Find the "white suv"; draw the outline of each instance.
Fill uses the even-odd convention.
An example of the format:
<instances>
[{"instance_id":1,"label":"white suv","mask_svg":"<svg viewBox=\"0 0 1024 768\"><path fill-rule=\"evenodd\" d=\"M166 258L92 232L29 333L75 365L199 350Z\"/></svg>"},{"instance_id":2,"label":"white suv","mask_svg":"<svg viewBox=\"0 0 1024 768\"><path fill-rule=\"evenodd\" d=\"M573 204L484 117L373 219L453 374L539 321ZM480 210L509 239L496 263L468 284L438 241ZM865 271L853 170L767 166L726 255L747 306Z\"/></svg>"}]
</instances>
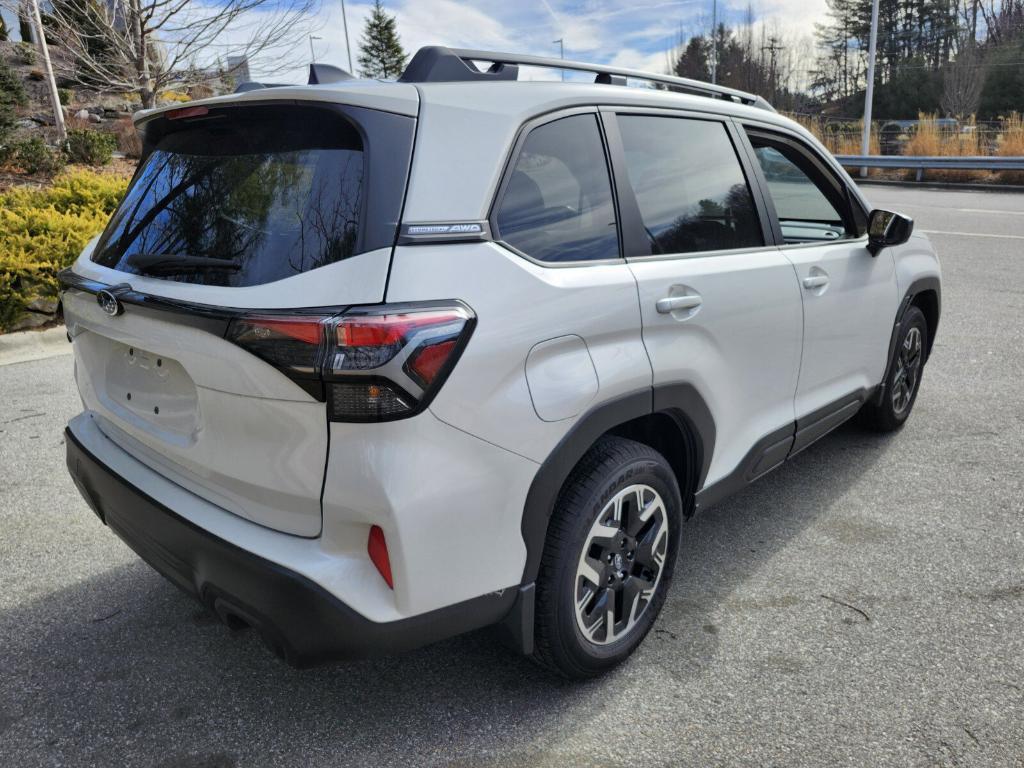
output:
<instances>
[{"instance_id":1,"label":"white suv","mask_svg":"<svg viewBox=\"0 0 1024 768\"><path fill-rule=\"evenodd\" d=\"M316 65L308 87L255 87L234 95L138 114L144 157L125 197L105 231L63 275L63 303L84 409L67 427L68 469L99 518L160 572L205 603L232 627L253 626L273 649L296 666L405 649L487 625L498 625L520 650L570 678L592 676L627 658L648 632L665 600L685 519L763 475L857 413L874 429L897 430L911 411L940 317L939 265L927 240L901 215L871 209L851 179L817 140L755 96L703 83L581 63L431 47L418 52L399 82L358 81ZM516 82L519 65L565 68L596 74L594 83ZM631 78L660 88L624 87Z\"/></svg>"}]
</instances>

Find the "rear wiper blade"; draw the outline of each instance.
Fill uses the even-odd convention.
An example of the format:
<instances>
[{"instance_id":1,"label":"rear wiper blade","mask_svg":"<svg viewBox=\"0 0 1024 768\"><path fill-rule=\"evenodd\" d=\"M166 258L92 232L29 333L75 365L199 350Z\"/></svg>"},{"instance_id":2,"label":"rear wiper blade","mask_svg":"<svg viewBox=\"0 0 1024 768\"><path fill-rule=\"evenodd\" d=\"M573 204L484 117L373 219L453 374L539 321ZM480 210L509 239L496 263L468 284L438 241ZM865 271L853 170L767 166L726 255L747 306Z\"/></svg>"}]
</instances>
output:
<instances>
[{"instance_id":1,"label":"rear wiper blade","mask_svg":"<svg viewBox=\"0 0 1024 768\"><path fill-rule=\"evenodd\" d=\"M134 254L128 259L128 263L143 273L170 273L192 271L211 271L215 270L236 271L242 266L236 261L207 257L171 254L155 254Z\"/></svg>"}]
</instances>

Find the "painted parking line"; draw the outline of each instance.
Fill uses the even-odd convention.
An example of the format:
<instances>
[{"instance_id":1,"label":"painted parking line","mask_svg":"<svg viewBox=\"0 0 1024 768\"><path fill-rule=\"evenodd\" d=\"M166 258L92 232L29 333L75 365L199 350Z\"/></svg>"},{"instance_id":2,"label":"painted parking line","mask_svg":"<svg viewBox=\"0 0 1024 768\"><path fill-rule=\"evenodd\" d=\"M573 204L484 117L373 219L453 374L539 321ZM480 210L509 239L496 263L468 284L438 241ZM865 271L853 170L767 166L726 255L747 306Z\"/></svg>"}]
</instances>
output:
<instances>
[{"instance_id":1,"label":"painted parking line","mask_svg":"<svg viewBox=\"0 0 1024 768\"><path fill-rule=\"evenodd\" d=\"M918 231L928 234L934 234L958 236L995 238L1008 239L1015 239L1024 240L1024 235L1000 234L953 231L945 231L925 229L919 229Z\"/></svg>"}]
</instances>

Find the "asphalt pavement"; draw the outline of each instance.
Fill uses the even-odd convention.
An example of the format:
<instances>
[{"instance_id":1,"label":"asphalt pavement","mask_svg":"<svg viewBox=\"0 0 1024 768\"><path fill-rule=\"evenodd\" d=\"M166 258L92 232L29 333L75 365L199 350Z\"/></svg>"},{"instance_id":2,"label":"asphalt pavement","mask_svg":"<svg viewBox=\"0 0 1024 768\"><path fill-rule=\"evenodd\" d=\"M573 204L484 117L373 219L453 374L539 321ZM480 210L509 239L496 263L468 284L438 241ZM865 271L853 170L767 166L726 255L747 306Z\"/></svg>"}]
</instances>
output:
<instances>
[{"instance_id":1,"label":"asphalt pavement","mask_svg":"<svg viewBox=\"0 0 1024 768\"><path fill-rule=\"evenodd\" d=\"M1024 343L1024 195L867 186L872 202L906 212L934 239L945 269L941 327L913 415L903 432L883 438L846 426L741 494L688 523L672 592L654 631L631 661L602 679L582 684L559 682L479 632L398 657L294 671L267 653L251 633L233 634L143 563L93 517L63 468L62 426L80 409L69 356L0 367L0 766L147 766L185 768L244 766L675 766L679 765L1024 766Z\"/></svg>"}]
</instances>

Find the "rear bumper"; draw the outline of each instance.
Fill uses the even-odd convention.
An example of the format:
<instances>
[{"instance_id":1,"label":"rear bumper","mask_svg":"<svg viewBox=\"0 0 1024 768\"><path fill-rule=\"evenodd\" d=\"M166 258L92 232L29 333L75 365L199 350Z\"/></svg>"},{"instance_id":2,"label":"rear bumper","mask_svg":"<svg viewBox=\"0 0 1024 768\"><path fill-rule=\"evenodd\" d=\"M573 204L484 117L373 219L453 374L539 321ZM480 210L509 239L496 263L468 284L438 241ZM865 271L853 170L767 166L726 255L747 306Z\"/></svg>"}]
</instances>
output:
<instances>
[{"instance_id":1,"label":"rear bumper","mask_svg":"<svg viewBox=\"0 0 1024 768\"><path fill-rule=\"evenodd\" d=\"M516 589L489 594L422 614L387 622L368 620L308 577L249 551L198 526L131 483L100 460L70 429L66 430L67 465L71 475L88 504L101 520L157 571L216 612L228 625L250 625L258 631L268 645L291 665L303 667L336 660L368 657L400 652L498 622L510 612L516 597Z\"/></svg>"}]
</instances>

